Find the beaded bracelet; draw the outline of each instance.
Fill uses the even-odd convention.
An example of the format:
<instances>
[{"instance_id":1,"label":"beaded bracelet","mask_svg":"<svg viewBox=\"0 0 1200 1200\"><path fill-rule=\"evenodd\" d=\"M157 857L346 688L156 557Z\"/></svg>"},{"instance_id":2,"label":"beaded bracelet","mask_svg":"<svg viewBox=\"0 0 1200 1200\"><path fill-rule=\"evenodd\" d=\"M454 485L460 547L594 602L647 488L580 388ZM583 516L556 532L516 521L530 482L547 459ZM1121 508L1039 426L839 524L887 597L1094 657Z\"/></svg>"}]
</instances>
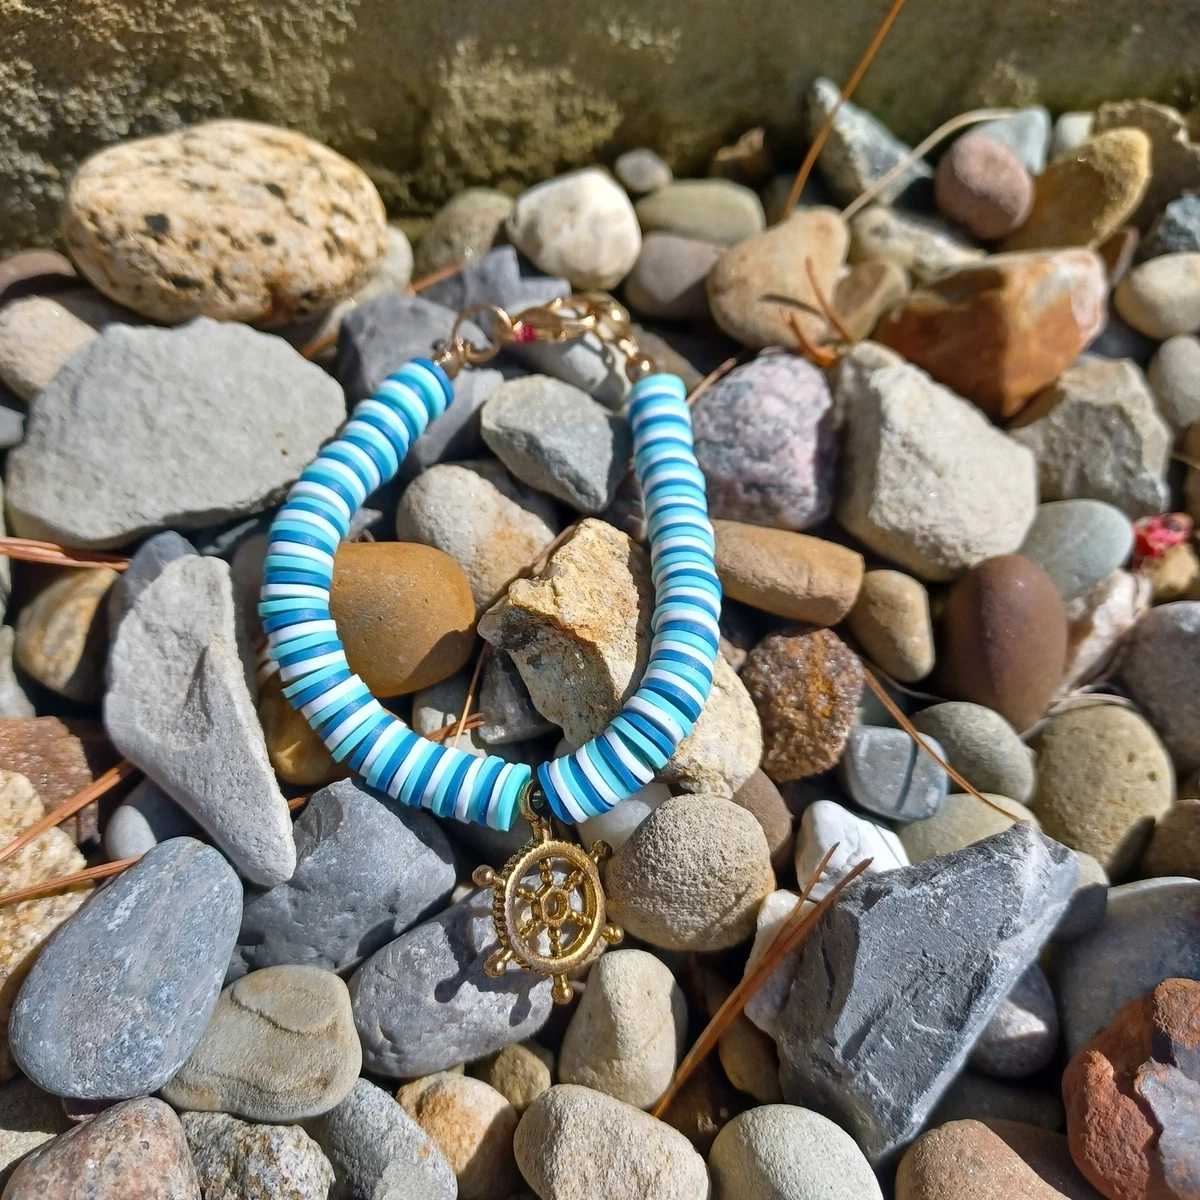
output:
<instances>
[{"instance_id":1,"label":"beaded bracelet","mask_svg":"<svg viewBox=\"0 0 1200 1200\"><path fill-rule=\"evenodd\" d=\"M379 703L349 665L329 608L334 556L355 512L372 492L395 476L412 443L455 398L451 378L464 364L486 361L506 342L556 341L593 332L625 353L632 385L628 403L636 475L643 493L656 599L649 659L640 685L605 731L582 747L538 768L537 783L551 814L572 825L605 812L650 782L692 730L709 693L718 647L721 597L702 474L696 462L684 385L675 374L652 374L649 359L637 352L624 310L606 297L572 297L513 317L493 306L475 306L462 312L448 342L434 359L415 359L387 378L372 397L356 404L346 425L294 484L270 528L259 612L287 701L301 712L337 761L398 802L507 832L521 811L535 821L535 843L526 853L525 869L555 857L569 864L563 875L582 887L583 909L575 910L551 868L539 868L543 883L556 895L536 898L536 913L549 946L546 961L559 964L602 935L614 941L620 933L603 920L603 898L594 864L608 848L597 846L589 857L567 842L550 842L549 826L539 818L530 767L491 756L481 757L421 738ZM497 926L503 949L490 963L497 972L514 959L529 967L538 947L515 946L514 913L501 911L503 885L512 879L512 898L530 901L515 857L498 877L488 869L478 880L496 888ZM474 348L458 332L464 320L484 307L493 315L496 333L490 348ZM589 936L574 938L569 956L548 932L587 919ZM570 998L564 970L546 971L556 976L555 999Z\"/></svg>"}]
</instances>

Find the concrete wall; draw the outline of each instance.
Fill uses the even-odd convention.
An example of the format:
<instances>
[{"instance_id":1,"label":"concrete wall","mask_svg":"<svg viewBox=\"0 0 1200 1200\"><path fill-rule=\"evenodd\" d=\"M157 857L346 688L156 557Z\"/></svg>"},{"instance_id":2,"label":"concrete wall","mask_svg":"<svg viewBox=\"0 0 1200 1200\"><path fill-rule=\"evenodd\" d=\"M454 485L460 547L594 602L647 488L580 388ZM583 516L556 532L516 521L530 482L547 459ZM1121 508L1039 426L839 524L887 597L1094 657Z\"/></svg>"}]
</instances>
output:
<instances>
[{"instance_id":1,"label":"concrete wall","mask_svg":"<svg viewBox=\"0 0 1200 1200\"><path fill-rule=\"evenodd\" d=\"M718 144L753 124L765 123L778 138L799 140L803 90L818 72L844 80L886 8L884 0L68 0L0 0L0 244L9 247L52 238L58 200L76 162L99 145L217 115L248 116L305 130L365 164L395 212L427 212L463 185L487 182L513 187L636 144L651 144L684 170L702 163ZM1056 111L1141 94L1190 108L1200 96L1200 0L910 0L856 97L912 140L955 111L983 104L1043 102Z\"/></svg>"}]
</instances>

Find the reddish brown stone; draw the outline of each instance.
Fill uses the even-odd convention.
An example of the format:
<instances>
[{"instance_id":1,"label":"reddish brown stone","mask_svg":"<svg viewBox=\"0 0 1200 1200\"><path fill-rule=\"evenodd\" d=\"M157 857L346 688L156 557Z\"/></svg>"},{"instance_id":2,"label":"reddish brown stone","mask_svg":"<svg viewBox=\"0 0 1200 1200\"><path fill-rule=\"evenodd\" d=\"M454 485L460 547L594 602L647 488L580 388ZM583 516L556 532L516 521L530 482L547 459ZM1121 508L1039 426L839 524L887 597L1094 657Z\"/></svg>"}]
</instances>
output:
<instances>
[{"instance_id":1,"label":"reddish brown stone","mask_svg":"<svg viewBox=\"0 0 1200 1200\"><path fill-rule=\"evenodd\" d=\"M1063 1077L1068 1139L1073 1159L1081 1172L1111 1200L1200 1200L1200 982L1169 978L1158 985L1151 994L1125 1005L1106 1029L1091 1040L1069 1063Z\"/></svg>"},{"instance_id":2,"label":"reddish brown stone","mask_svg":"<svg viewBox=\"0 0 1200 1200\"><path fill-rule=\"evenodd\" d=\"M108 1200L201 1200L200 1186L179 1119L165 1103L152 1097L118 1103L42 1146L21 1162L4 1191L5 1200Z\"/></svg>"},{"instance_id":3,"label":"reddish brown stone","mask_svg":"<svg viewBox=\"0 0 1200 1200\"><path fill-rule=\"evenodd\" d=\"M1019 555L1004 555L989 559L968 571L949 591L943 610L941 640L934 690L950 699L970 701L996 710L1020 732L1032 726L1045 712L1064 676L1068 631L1066 608L1056 586L1041 567Z\"/></svg>"},{"instance_id":4,"label":"reddish brown stone","mask_svg":"<svg viewBox=\"0 0 1200 1200\"><path fill-rule=\"evenodd\" d=\"M1094 251L1082 248L1028 253L1000 254L956 268L909 295L878 322L873 339L893 348L942 383L974 402L994 420L1011 416L1072 363L1105 323L1108 285L1104 263Z\"/></svg>"},{"instance_id":5,"label":"reddish brown stone","mask_svg":"<svg viewBox=\"0 0 1200 1200\"><path fill-rule=\"evenodd\" d=\"M0 770L17 772L28 778L49 811L76 794L118 761L119 756L108 740L99 722L72 718L41 717L0 719ZM98 806L93 802L60 826L79 845L97 833Z\"/></svg>"},{"instance_id":6,"label":"reddish brown stone","mask_svg":"<svg viewBox=\"0 0 1200 1200\"><path fill-rule=\"evenodd\" d=\"M804 778L832 768L841 757L861 695L864 679L861 661L832 630L822 629L806 634L772 634L761 641L749 654L741 676L759 712L764 735L763 771L777 783Z\"/></svg>"}]
</instances>

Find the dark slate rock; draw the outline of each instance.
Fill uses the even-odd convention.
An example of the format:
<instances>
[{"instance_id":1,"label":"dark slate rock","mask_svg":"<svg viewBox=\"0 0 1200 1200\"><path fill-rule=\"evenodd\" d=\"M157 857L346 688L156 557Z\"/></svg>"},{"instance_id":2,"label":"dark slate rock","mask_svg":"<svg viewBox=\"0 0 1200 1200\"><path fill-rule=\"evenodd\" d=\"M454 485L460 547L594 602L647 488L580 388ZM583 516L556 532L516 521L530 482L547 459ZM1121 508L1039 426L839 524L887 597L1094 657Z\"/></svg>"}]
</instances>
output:
<instances>
[{"instance_id":1,"label":"dark slate rock","mask_svg":"<svg viewBox=\"0 0 1200 1200\"><path fill-rule=\"evenodd\" d=\"M241 930L227 980L238 978L245 972L282 964L303 964L334 971L350 970L401 933L448 896L456 880L451 846L432 816L388 801L350 778L322 788L310 800L294 826L298 865L290 879L268 890L248 889L243 908Z\"/></svg>"},{"instance_id":2,"label":"dark slate rock","mask_svg":"<svg viewBox=\"0 0 1200 1200\"><path fill-rule=\"evenodd\" d=\"M190 541L175 531L167 530L156 534L146 540L133 555L129 564L110 590L108 602L108 616L110 639L114 637L121 619L131 608L144 589L159 576L167 564L178 558L197 553Z\"/></svg>"},{"instance_id":3,"label":"dark slate rock","mask_svg":"<svg viewBox=\"0 0 1200 1200\"><path fill-rule=\"evenodd\" d=\"M478 731L482 740L491 746L523 741L555 731L559 728L543 716L534 706L527 687L510 655L505 651L493 650L484 667L480 689L479 707L485 718Z\"/></svg>"},{"instance_id":4,"label":"dark slate rock","mask_svg":"<svg viewBox=\"0 0 1200 1200\"><path fill-rule=\"evenodd\" d=\"M927 754L921 750L905 731L897 728L857 725L851 731L838 769L846 791L860 807L873 815L904 823L935 816L941 809L948 791L948 779L943 769ZM925 740L933 751L944 758L944 751L935 738L926 736Z\"/></svg>"},{"instance_id":5,"label":"dark slate rock","mask_svg":"<svg viewBox=\"0 0 1200 1200\"><path fill-rule=\"evenodd\" d=\"M348 403L372 396L387 376L415 357L429 357L449 335L458 313L419 295L395 292L387 292L350 311L342 321L333 373L344 389ZM468 321L461 328L461 333L477 346L486 342L478 326Z\"/></svg>"},{"instance_id":6,"label":"dark slate rock","mask_svg":"<svg viewBox=\"0 0 1200 1200\"><path fill-rule=\"evenodd\" d=\"M350 982L355 1019L363 1047L363 1064L367 1071L398 1078L418 1077L485 1056L536 1034L548 1019L552 1006L549 979L513 968L499 978L488 977L483 968L485 958L497 948L489 890L477 892L385 946L360 968Z\"/></svg>"},{"instance_id":7,"label":"dark slate rock","mask_svg":"<svg viewBox=\"0 0 1200 1200\"><path fill-rule=\"evenodd\" d=\"M304 1122L305 1129L318 1143L334 1167L339 1189L334 1195L352 1200L455 1200L458 1194L454 1173L438 1145L391 1095L367 1080L359 1078L348 1096L329 1112Z\"/></svg>"},{"instance_id":8,"label":"dark slate rock","mask_svg":"<svg viewBox=\"0 0 1200 1200\"><path fill-rule=\"evenodd\" d=\"M61 1096L88 1099L128 1098L155 1092L178 1071L198 1043L216 1003L241 916L242 887L232 867L218 851L189 837L165 841L98 893L62 925L35 962L16 999L10 1023L11 1046L19 1066L39 1087Z\"/></svg>"},{"instance_id":9,"label":"dark slate rock","mask_svg":"<svg viewBox=\"0 0 1200 1200\"><path fill-rule=\"evenodd\" d=\"M784 1099L826 1113L849 1130L872 1163L885 1163L917 1135L936 1102L956 1076L997 1007L1032 962L1068 903L1078 868L1074 853L1024 823L949 855L855 881L811 933L777 1031Z\"/></svg>"},{"instance_id":10,"label":"dark slate rock","mask_svg":"<svg viewBox=\"0 0 1200 1200\"><path fill-rule=\"evenodd\" d=\"M1184 193L1169 202L1149 230L1139 250L1139 258L1149 258L1171 253L1190 252L1200 252L1200 192L1193 191Z\"/></svg>"}]
</instances>

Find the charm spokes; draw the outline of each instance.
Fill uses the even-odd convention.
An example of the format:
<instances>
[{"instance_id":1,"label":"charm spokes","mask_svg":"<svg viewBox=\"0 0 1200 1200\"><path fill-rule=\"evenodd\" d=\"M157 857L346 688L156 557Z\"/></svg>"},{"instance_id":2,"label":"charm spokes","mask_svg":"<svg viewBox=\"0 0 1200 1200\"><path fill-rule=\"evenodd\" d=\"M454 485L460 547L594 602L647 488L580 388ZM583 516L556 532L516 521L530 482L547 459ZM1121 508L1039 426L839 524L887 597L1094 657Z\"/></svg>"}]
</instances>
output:
<instances>
[{"instance_id":1,"label":"charm spokes","mask_svg":"<svg viewBox=\"0 0 1200 1200\"><path fill-rule=\"evenodd\" d=\"M527 799L523 806L535 836L497 872L488 866L478 867L472 876L476 884L493 890L493 917L500 947L485 960L484 969L492 977L502 976L511 964L553 978L552 997L556 1003L568 1003L574 994L567 974L586 963L601 940L612 945L623 939L622 929L608 921L598 866L612 851L606 843L597 840L588 852L576 844L554 838L549 824L536 814Z\"/></svg>"}]
</instances>

